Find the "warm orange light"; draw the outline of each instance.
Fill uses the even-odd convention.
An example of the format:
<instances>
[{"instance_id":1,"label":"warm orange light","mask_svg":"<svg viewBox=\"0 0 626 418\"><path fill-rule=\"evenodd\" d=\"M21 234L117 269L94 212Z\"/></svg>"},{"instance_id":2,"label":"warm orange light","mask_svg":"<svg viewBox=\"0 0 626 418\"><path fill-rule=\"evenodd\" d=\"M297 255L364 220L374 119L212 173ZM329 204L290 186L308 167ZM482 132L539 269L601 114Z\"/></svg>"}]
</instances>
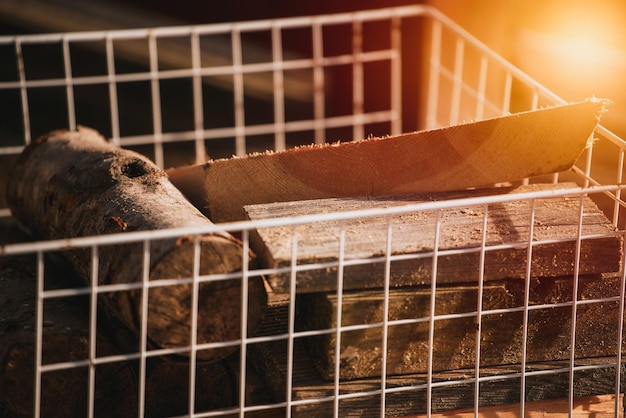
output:
<instances>
[{"instance_id":1,"label":"warm orange light","mask_svg":"<svg viewBox=\"0 0 626 418\"><path fill-rule=\"evenodd\" d=\"M546 0L546 2L525 2L523 8L523 19L517 33L517 41L514 45L513 60L524 71L559 95L567 100L580 100L592 96L607 98L614 102L604 121L612 129L626 132L626 122L620 109L626 108L626 2L618 1L599 1L595 2Z\"/></svg>"},{"instance_id":2,"label":"warm orange light","mask_svg":"<svg viewBox=\"0 0 626 418\"><path fill-rule=\"evenodd\" d=\"M560 34L549 34L533 32L523 32L522 41L531 50L531 56L525 57L528 66L532 61L537 67L537 72L542 73L550 71L549 76L561 78L559 83L566 82L585 82L588 88L594 88L602 84L613 81L621 81L617 77L622 77L626 68L626 52L592 37L579 34L564 35Z\"/></svg>"}]
</instances>

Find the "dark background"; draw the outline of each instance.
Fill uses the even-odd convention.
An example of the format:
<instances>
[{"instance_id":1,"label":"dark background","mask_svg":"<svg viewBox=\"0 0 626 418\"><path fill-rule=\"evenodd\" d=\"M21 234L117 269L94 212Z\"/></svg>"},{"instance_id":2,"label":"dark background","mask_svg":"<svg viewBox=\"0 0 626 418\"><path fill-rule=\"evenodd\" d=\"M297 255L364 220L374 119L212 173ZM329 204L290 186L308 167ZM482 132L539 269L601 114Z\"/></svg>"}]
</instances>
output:
<instances>
[{"instance_id":1,"label":"dark background","mask_svg":"<svg viewBox=\"0 0 626 418\"><path fill-rule=\"evenodd\" d=\"M339 12L428 2L438 8L490 47L567 100L580 100L593 95L610 99L615 103L604 119L604 125L626 137L626 2L615 0L550 0L538 1L516 0L426 0L420 1L398 0L326 0L304 1L282 0L232 0L220 1L180 0L99 0L95 1L53 0L1 0L0 5L0 34L63 32L82 30L97 30L198 23L222 22Z\"/></svg>"}]
</instances>

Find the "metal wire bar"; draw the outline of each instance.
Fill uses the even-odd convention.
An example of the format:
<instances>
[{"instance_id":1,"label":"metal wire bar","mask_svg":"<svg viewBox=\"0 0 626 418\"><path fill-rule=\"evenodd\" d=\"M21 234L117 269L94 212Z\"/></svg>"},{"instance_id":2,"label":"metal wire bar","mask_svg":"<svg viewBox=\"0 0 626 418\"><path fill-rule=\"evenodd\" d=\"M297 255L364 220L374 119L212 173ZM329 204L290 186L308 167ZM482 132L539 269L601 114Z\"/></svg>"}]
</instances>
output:
<instances>
[{"instance_id":1,"label":"metal wire bar","mask_svg":"<svg viewBox=\"0 0 626 418\"><path fill-rule=\"evenodd\" d=\"M343 305L343 281L345 250L346 237L345 236L345 223L341 221L339 228L339 248L338 257L337 280L337 306L335 315L336 326L334 362L334 388L333 417L340 418L339 412L341 360L342 323Z\"/></svg>"},{"instance_id":2,"label":"metal wire bar","mask_svg":"<svg viewBox=\"0 0 626 418\"><path fill-rule=\"evenodd\" d=\"M521 361L520 359L521 369L520 396L520 416L525 416L526 382L526 371L528 340L528 329L530 306L530 289L532 266L532 255L534 235L535 217L535 212L536 200L531 201L530 213L528 237L527 258L524 291L524 312L522 330Z\"/></svg>"},{"instance_id":3,"label":"metal wire bar","mask_svg":"<svg viewBox=\"0 0 626 418\"><path fill-rule=\"evenodd\" d=\"M383 333L382 337L381 358L381 390L380 413L380 417L384 418L386 413L386 388L388 343L389 329L389 302L391 275L392 236L393 230L392 217L388 216L386 219L387 236L385 252L384 282L383 289L383 316L382 329Z\"/></svg>"},{"instance_id":4,"label":"metal wire bar","mask_svg":"<svg viewBox=\"0 0 626 418\"><path fill-rule=\"evenodd\" d=\"M274 122L275 126L274 137L274 150L281 151L286 148L285 125L285 104L284 75L282 69L275 68L273 72L274 96ZM278 26L274 26L271 33L272 39L272 62L275 63L283 62L283 55L282 34L281 30Z\"/></svg>"},{"instance_id":5,"label":"metal wire bar","mask_svg":"<svg viewBox=\"0 0 626 418\"><path fill-rule=\"evenodd\" d=\"M480 388L479 380L480 376L481 354L481 346L483 307L484 274L485 268L485 259L486 255L485 248L487 240L488 212L488 207L486 204L483 208L480 251L478 271L478 284L476 310L476 331L475 342L476 346L475 363L475 367L474 371L475 377L474 400L474 415L478 418L479 410Z\"/></svg>"},{"instance_id":6,"label":"metal wire bar","mask_svg":"<svg viewBox=\"0 0 626 418\"><path fill-rule=\"evenodd\" d=\"M363 38L363 24L361 20L355 19L352 25L352 82L353 86L352 113L356 118L353 128L353 139L357 140L365 138L364 127L362 116L364 109L364 72L363 63L361 59Z\"/></svg>"},{"instance_id":7,"label":"metal wire bar","mask_svg":"<svg viewBox=\"0 0 626 418\"><path fill-rule=\"evenodd\" d=\"M191 36L192 71L195 73L192 78L193 86L193 99L194 123L195 163L200 164L206 160L207 154L205 145L204 130L204 112L202 86L200 39L197 31L192 31Z\"/></svg>"},{"instance_id":8,"label":"metal wire bar","mask_svg":"<svg viewBox=\"0 0 626 418\"><path fill-rule=\"evenodd\" d=\"M428 416L432 413L432 399L433 377L433 359L436 306L437 273L438 261L439 241L441 228L442 216L441 209L437 213L434 227L435 231L433 242L433 252L431 277L429 326L428 343L427 383L426 408Z\"/></svg>"}]
</instances>

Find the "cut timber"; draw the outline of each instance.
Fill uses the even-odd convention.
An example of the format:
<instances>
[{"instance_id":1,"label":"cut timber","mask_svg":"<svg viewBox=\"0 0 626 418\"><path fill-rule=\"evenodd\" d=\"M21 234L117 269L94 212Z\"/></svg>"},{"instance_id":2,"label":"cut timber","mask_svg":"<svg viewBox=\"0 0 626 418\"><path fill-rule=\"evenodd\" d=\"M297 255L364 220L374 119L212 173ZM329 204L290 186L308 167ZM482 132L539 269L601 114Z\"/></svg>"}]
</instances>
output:
<instances>
[{"instance_id":1,"label":"cut timber","mask_svg":"<svg viewBox=\"0 0 626 418\"><path fill-rule=\"evenodd\" d=\"M572 196L537 199L535 203L531 277L551 277L573 275L574 271L581 201L584 209L579 274L595 274L620 271L621 265L622 243L611 223L590 198L574 194L579 189L572 189ZM294 229L297 237L297 265L312 265L320 262L320 267L300 268L297 273L297 293L322 292L336 289L341 224L335 220L297 225L260 228L251 237L252 246L265 268L291 267ZM526 277L529 231L531 220L531 199L518 199L488 206L484 280ZM484 205L445 209L441 211L437 269L437 283L476 282L479 278ZM576 187L567 183L494 188L465 191L368 198L348 198L290 202L247 206L245 210L251 220L365 209L379 209L413 203L527 192ZM436 211L419 211L392 216L391 263L391 287L430 284L432 273L433 247L435 240ZM384 283L388 224L385 215L343 220L345 235L343 277L343 289L383 288ZM289 292L290 275L288 271L269 275L268 279L275 292Z\"/></svg>"},{"instance_id":2,"label":"cut timber","mask_svg":"<svg viewBox=\"0 0 626 418\"><path fill-rule=\"evenodd\" d=\"M530 418L542 418L570 416L574 418L611 418L624 416L623 394L619 395L617 402L614 394L605 394L607 395L587 396L573 399L573 407L570 414L570 398L555 399L545 401L525 402L524 407L524 416ZM522 410L520 404L508 404L495 406L481 407L476 415L474 408L444 412L430 415L430 418L518 418ZM427 418L426 414L402 417L404 418Z\"/></svg>"},{"instance_id":3,"label":"cut timber","mask_svg":"<svg viewBox=\"0 0 626 418\"><path fill-rule=\"evenodd\" d=\"M168 170L171 180L196 207L200 208L215 222L243 219L243 205L337 197L386 195L455 190L498 183L567 170L573 165L586 147L606 105L606 100L591 99L583 102L527 112L455 126L385 138L377 138L351 142L301 147L281 152L251 155L247 157L217 160L201 165Z\"/></svg>"},{"instance_id":4,"label":"cut timber","mask_svg":"<svg viewBox=\"0 0 626 418\"><path fill-rule=\"evenodd\" d=\"M386 369L388 375L427 373L430 353L434 372L476 367L477 320L479 288L476 284L438 287L435 294L436 316L432 350L429 346L431 287L427 286L389 290ZM530 283L528 322L526 332L526 361L531 363L570 359L572 309L570 305L574 281L571 277L555 278L532 279ZM524 282L519 280L494 281L483 286L480 331L480 363L481 367L520 364L524 337ZM385 300L383 290L345 291L342 296L342 326L353 327L378 324L371 328L342 331L340 342L340 380L380 376L382 367L383 327ZM607 357L618 353L620 309L619 299L608 302L586 303L578 307L576 318L576 342L574 354L576 358ZM298 299L298 329L309 331L335 328L338 307L336 293L322 294L302 294ZM335 373L337 335L333 332L308 339L312 359L324 379L333 380ZM580 276L578 282L578 300L588 301L620 297L620 280L616 277Z\"/></svg>"},{"instance_id":5,"label":"cut timber","mask_svg":"<svg viewBox=\"0 0 626 418\"><path fill-rule=\"evenodd\" d=\"M303 338L294 338L292 353L289 349L291 341L286 337L282 340L250 345L248 353L260 374L265 377L277 401L286 401L287 388L291 388L292 416L311 418L334 416L336 389L343 396L338 400L339 416L380 417L382 401L380 396L381 378L369 378L340 381L337 388L335 381L323 380L317 373ZM440 372L424 373L390 376L385 381L386 395L384 400L385 416L398 417L425 413L427 409L428 381L432 382L430 395L432 412L439 413L473 407L475 392L475 368ZM569 359L564 361L551 361L526 364L525 402L567 398L571 395L569 375L570 365ZM615 393L616 377L619 370L621 380L620 385L624 385L624 366L616 364L616 356L596 358L576 359L576 367L581 367L574 372L573 394L574 398ZM479 403L480 407L520 403L521 367L517 364L506 366L481 367L480 375L484 380L480 382ZM289 306L287 298L280 295L276 299L271 295L268 312L257 335L286 335L289 325ZM551 324L547 323L545 328L550 328Z\"/></svg>"},{"instance_id":6,"label":"cut timber","mask_svg":"<svg viewBox=\"0 0 626 418\"><path fill-rule=\"evenodd\" d=\"M168 180L167 175L147 159L133 152L114 147L93 130L82 128L77 131L56 131L42 137L25 148L16 164L8 185L7 199L13 214L38 237L54 239L181 227L205 227L212 223L192 206ZM150 287L148 298L147 332L150 343L158 347L184 347L191 343L192 283ZM197 327L197 343L235 340L240 338L242 283L241 278L199 284L199 307ZM150 280L191 278L194 271L194 236L149 241ZM142 241L122 245L107 245L98 247L98 285L141 282L144 250ZM239 242L225 232L198 237L200 250L199 275L230 273L241 270L244 250ZM102 294L111 311L128 327L138 333L142 319L141 290L106 292ZM249 279L248 294L248 332L253 333L260 320L266 304L266 296L262 278ZM64 253L87 284L92 280L91 248L80 248ZM235 350L235 346L222 349L198 350L197 358L208 361L220 358Z\"/></svg>"}]
</instances>

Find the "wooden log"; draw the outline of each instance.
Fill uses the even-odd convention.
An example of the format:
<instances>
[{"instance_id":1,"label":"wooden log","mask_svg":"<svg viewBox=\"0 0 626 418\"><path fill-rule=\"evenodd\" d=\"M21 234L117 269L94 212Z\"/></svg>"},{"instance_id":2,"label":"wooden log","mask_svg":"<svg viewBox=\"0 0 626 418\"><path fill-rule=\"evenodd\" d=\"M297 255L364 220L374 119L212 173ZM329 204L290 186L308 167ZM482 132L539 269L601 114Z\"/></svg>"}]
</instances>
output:
<instances>
[{"instance_id":1,"label":"wooden log","mask_svg":"<svg viewBox=\"0 0 626 418\"><path fill-rule=\"evenodd\" d=\"M0 411L5 410L4 417L31 417L33 412L35 344L35 282L32 266L21 258L18 262L2 260L0 270ZM42 354L44 364L86 360L90 352L88 300L51 299L45 303ZM182 415L188 413L189 389L189 362L178 359L168 360L158 357L147 359L145 386L145 417L156 417ZM135 361L120 361L96 366L95 396L92 405L96 417L137 417L139 391L138 366ZM85 417L90 406L88 398L89 376L85 366L43 373L40 399L41 417ZM195 410L199 412L234 406L238 397L234 378L225 360L208 363L198 363L196 369ZM96 344L98 357L121 354L115 343L119 338L108 333L111 327L100 326L104 315L99 315ZM55 273L51 278L48 273L47 281L55 286L64 287L75 285L70 282L61 285L59 275Z\"/></svg>"},{"instance_id":2,"label":"wooden log","mask_svg":"<svg viewBox=\"0 0 626 418\"><path fill-rule=\"evenodd\" d=\"M244 157L211 161L205 164L169 170L169 175L176 186L214 222L237 220L244 217L243 206L265 203L338 197L373 196L457 190L472 187L477 187L568 170L590 144L589 140L608 102L600 99L590 99L582 102L526 112L438 129L384 138L375 138L359 141L302 147L275 153L256 154Z\"/></svg>"},{"instance_id":3,"label":"wooden log","mask_svg":"<svg viewBox=\"0 0 626 418\"><path fill-rule=\"evenodd\" d=\"M112 146L93 130L82 128L76 131L56 131L40 138L26 148L18 160L8 185L8 202L13 214L38 237L62 238L180 227L206 226L212 224L188 202L168 180L167 175L147 159L135 153ZM191 338L190 331L192 284L151 287L148 298L148 318L141 318L141 291L106 292L103 296L110 308L128 328L138 332L142 320L147 320L149 342L158 347L177 347L189 345ZM200 283L197 342L202 343L240 339L242 279ZM150 281L193 277L194 248L193 237L150 241ZM139 282L142 276L143 250L141 242L122 245L108 245L99 247L98 285ZM200 275L237 272L242 268L243 250L241 244L226 232L200 236ZM248 331L252 334L260 321L266 302L266 295L261 277L248 280ZM67 251L67 256L86 283L91 281L90 248ZM237 347L198 351L198 358L207 361L223 358Z\"/></svg>"},{"instance_id":4,"label":"wooden log","mask_svg":"<svg viewBox=\"0 0 626 418\"><path fill-rule=\"evenodd\" d=\"M34 408L33 397L35 380L36 326L36 283L33 257L0 257L0 404L6 411L6 417L33 417ZM44 303L44 325L42 329L42 364L89 360L90 343L88 298L73 297L48 299ZM46 372L41 375L41 394L40 399L41 417L85 417L89 406L88 395L89 379L87 367L81 366ZM95 366L95 387L93 403L97 417L120 416L136 416L137 396L138 392L134 369L128 360ZM96 336L97 356L120 354L109 335L99 330ZM66 278L65 271L47 273L45 281L61 288L73 285Z\"/></svg>"},{"instance_id":5,"label":"wooden log","mask_svg":"<svg viewBox=\"0 0 626 418\"><path fill-rule=\"evenodd\" d=\"M581 196L564 197L536 200L531 271L532 277L554 277L574 274ZM442 211L437 264L437 283L477 282L480 268L484 205L446 209ZM576 187L571 183L561 184L538 184L516 187L501 187L464 191L367 198L326 199L245 206L248 217L253 220L318 213L331 213L349 210L382 208L429 201L527 192ZM530 225L531 201L522 199L488 206L486 247L504 244L521 246L486 251L483 279L526 278L527 260L527 246ZM427 285L431 282L433 246L435 241L436 211L408 213L392 217L392 255L409 257L391 261L391 287ZM347 220L344 224L345 235L343 289L383 288L387 234L387 218L380 216ZM327 263L322 268L300 269L297 274L297 293L332 291L336 288L340 230L338 220L298 225L294 230L298 240L297 265ZM582 239L579 274L595 274L620 271L622 263L622 240L611 223L590 198L582 199L584 211L583 236L595 235L595 239ZM251 236L251 246L258 255L261 265L272 268L290 267L292 260L293 227L258 228ZM267 279L275 292L289 292L290 272L270 274Z\"/></svg>"},{"instance_id":6,"label":"wooden log","mask_svg":"<svg viewBox=\"0 0 626 418\"><path fill-rule=\"evenodd\" d=\"M427 372L429 359L429 312L431 289L423 287L390 290L388 302L388 348L386 354L386 372L391 375ZM570 354L571 309L569 305L554 307L555 304L571 302L573 278L533 278L530 284L528 323L526 333L526 361L531 363L569 359ZM339 359L340 379L349 379L380 376L382 364L384 293L378 290L344 292L342 299L342 326L379 324L373 328L341 332ZM436 371L452 370L475 367L476 356L478 285L473 285L438 287L435 295L436 315L468 314L462 317L436 319L435 323L432 352L432 368ZM483 287L482 310L496 312L482 315L480 326L480 366L495 366L520 363L522 354L524 306L524 284L518 279L487 284ZM610 302L588 303L577 308L575 357L582 358L610 356L618 354L620 307L618 299ZM299 329L307 330L330 329L336 327L337 305L336 293L321 294L304 294L299 297ZM324 379L333 380L335 372L337 334L333 332L308 339L312 359ZM580 276L578 282L579 300L619 297L620 291L619 277ZM411 318L420 322L400 323ZM539 305L546 305L540 309L531 309Z\"/></svg>"},{"instance_id":7,"label":"wooden log","mask_svg":"<svg viewBox=\"0 0 626 418\"><path fill-rule=\"evenodd\" d=\"M290 355L287 337L266 343L250 345L249 350L250 358L273 391L277 401L286 400L288 395L294 403L291 412L293 417L327 417L334 413L334 396L337 389L344 397L338 401L339 416L381 417L381 379L376 377L339 381L338 389L335 382L322 379L314 366L305 340L297 335L293 342L292 363L287 363ZM432 413L439 413L473 407L475 392L475 368L467 368L447 371L436 371L429 377L428 373L421 373L387 376L384 387L389 390L385 397L385 416L404 416L426 413L428 382L432 382L431 391ZM524 400L529 402L567 398L570 394L569 360L526 363ZM616 378L619 367L620 385L624 385L624 365L617 365L615 356L592 358L576 358L576 366L581 368L574 372L573 394L575 398L615 393ZM481 407L506 405L520 402L521 390L521 368L519 364L496 366L484 366L480 368L480 376L486 379L480 383L478 403ZM258 335L284 335L289 328L288 315L289 311L288 298L275 298L270 294L269 308ZM550 333L551 323L544 323L546 331ZM597 344L605 343L607 339L598 339Z\"/></svg>"}]
</instances>

